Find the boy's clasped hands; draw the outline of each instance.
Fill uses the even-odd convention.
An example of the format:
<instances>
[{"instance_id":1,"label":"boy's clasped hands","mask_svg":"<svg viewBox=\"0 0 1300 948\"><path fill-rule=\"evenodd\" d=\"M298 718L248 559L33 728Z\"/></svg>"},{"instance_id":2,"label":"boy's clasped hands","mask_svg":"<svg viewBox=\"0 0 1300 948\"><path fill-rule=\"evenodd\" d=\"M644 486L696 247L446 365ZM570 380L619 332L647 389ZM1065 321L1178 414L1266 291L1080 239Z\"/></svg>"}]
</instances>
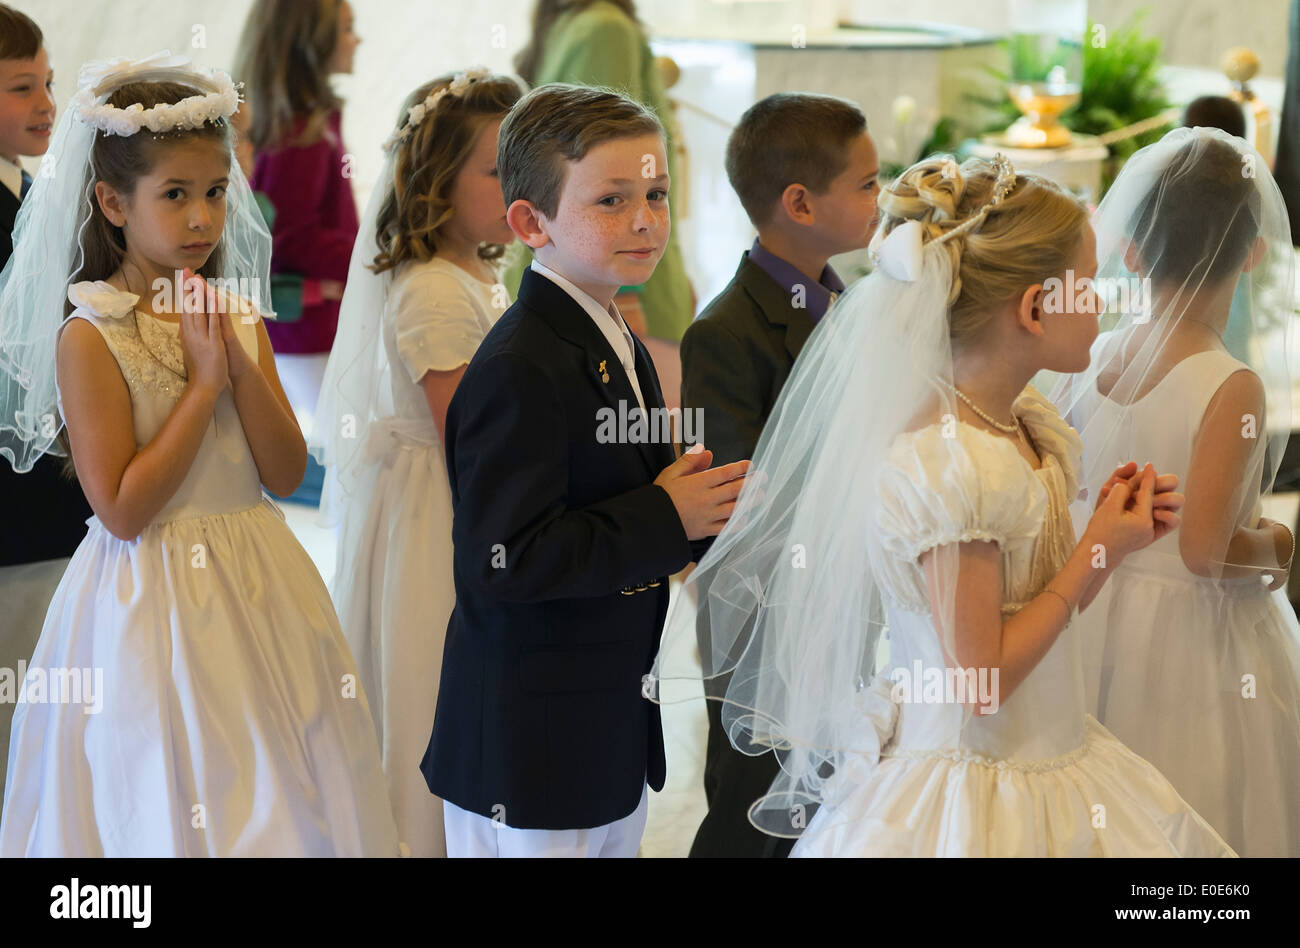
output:
<instances>
[{"instance_id":1,"label":"boy's clasped hands","mask_svg":"<svg viewBox=\"0 0 1300 948\"><path fill-rule=\"evenodd\" d=\"M735 508L737 499L745 483L751 462L745 459L711 469L713 453L698 444L663 470L653 482L667 492L681 520L688 540L695 541L716 536L722 531Z\"/></svg>"}]
</instances>

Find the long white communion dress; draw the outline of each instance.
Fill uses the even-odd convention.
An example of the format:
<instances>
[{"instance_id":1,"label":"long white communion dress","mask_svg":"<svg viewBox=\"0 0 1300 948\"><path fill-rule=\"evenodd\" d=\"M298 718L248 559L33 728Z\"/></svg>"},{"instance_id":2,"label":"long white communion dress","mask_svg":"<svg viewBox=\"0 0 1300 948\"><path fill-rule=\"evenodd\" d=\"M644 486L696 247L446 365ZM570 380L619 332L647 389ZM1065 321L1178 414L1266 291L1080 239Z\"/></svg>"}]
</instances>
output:
<instances>
[{"instance_id":1,"label":"long white communion dress","mask_svg":"<svg viewBox=\"0 0 1300 948\"><path fill-rule=\"evenodd\" d=\"M881 753L846 757L824 788L824 800L792 851L797 856L1230 856L1234 853L1155 768L1120 742L1086 712L1081 649L1073 623L1067 626L1041 661L993 715L963 717L962 705L949 701L899 703L890 699L901 679L891 675L945 667L918 557L939 545L980 540L998 542L1001 556L1003 616L1011 616L1045 588L1076 545L1067 503L1076 496L1081 447L1079 437L1040 394L1028 387L1012 408L1026 426L1042 464L1034 471L1012 443L965 424L956 424L957 452L941 424L904 434L895 441L878 485L883 497L876 529L883 549L877 577L888 598L890 668L860 693L864 726L875 729Z\"/></svg>"},{"instance_id":2,"label":"long white communion dress","mask_svg":"<svg viewBox=\"0 0 1300 948\"><path fill-rule=\"evenodd\" d=\"M1098 718L1118 737L1153 763L1242 856L1300 856L1300 626L1283 590L1263 584L1258 571L1222 580L1192 574L1183 562L1177 532L1123 560L1096 606L1079 617ZM1117 432L1117 448L1129 450L1163 474L1177 474L1185 487L1195 439L1210 401L1232 374L1251 369L1225 352L1211 350L1191 355L1172 367L1147 394L1128 405L1119 405L1090 387L1072 411L1096 430ZM1237 526L1257 527L1262 510L1257 474L1254 489L1245 492L1236 515ZM1099 459L1084 469L1104 468Z\"/></svg>"},{"instance_id":3,"label":"long white communion dress","mask_svg":"<svg viewBox=\"0 0 1300 948\"><path fill-rule=\"evenodd\" d=\"M94 517L50 604L25 687L14 717L0 840L0 856L340 856L399 855L399 845L367 703L323 581L274 504L266 497L229 388L220 396L196 458L180 488L135 540L120 540ZM71 286L74 315L98 328L129 386L137 446L142 447L156 436L184 389L178 325L134 311L138 298L99 282ZM258 348L257 323L234 316L239 340L254 357ZM87 686L78 696L68 684L69 672ZM62 671L59 701L53 684Z\"/></svg>"},{"instance_id":4,"label":"long white communion dress","mask_svg":"<svg viewBox=\"0 0 1300 948\"><path fill-rule=\"evenodd\" d=\"M430 371L449 371L468 364L487 332L505 310L494 299L495 288L437 256L429 261L403 263L397 270L384 309L380 331L388 368L377 384L386 388L378 402L386 409L366 430L366 443L343 514L338 565L331 585L343 629L373 709L398 832L416 858L446 855L442 800L430 793L419 767L428 745L436 707L446 629L455 603L452 536L452 501L444 449L420 381Z\"/></svg>"}]
</instances>

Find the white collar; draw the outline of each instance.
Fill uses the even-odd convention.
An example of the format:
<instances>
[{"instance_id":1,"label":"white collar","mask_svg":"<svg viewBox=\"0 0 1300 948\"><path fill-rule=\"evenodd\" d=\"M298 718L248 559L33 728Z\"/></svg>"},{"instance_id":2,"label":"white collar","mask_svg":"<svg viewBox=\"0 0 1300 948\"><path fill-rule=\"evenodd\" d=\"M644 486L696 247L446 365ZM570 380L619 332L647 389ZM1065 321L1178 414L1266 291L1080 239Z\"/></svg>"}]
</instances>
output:
<instances>
[{"instance_id":1,"label":"white collar","mask_svg":"<svg viewBox=\"0 0 1300 948\"><path fill-rule=\"evenodd\" d=\"M542 264L535 258L531 262L530 268L555 283L569 294L593 319L603 329L611 322L626 337L629 354L633 351L629 332L615 304L611 301L609 309L603 309L593 297L563 276Z\"/></svg>"},{"instance_id":2,"label":"white collar","mask_svg":"<svg viewBox=\"0 0 1300 948\"><path fill-rule=\"evenodd\" d=\"M12 163L7 158L0 157L0 182L17 198L21 199L22 169L19 165Z\"/></svg>"}]
</instances>

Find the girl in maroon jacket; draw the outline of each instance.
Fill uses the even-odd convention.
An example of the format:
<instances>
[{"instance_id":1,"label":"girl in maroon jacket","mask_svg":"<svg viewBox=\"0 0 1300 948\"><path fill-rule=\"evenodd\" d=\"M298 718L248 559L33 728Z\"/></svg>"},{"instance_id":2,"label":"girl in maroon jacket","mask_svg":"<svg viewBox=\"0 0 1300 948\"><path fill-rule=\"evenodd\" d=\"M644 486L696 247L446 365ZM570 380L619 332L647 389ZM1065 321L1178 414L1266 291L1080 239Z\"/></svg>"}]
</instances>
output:
<instances>
[{"instance_id":1,"label":"girl in maroon jacket","mask_svg":"<svg viewBox=\"0 0 1300 948\"><path fill-rule=\"evenodd\" d=\"M306 279L300 316L283 312L279 321L267 323L284 385L304 433L309 434L323 372L335 334L342 283L346 279L358 221L340 129L341 101L329 87L330 74L351 72L359 38L353 31L353 11L347 0L255 0L244 28L236 69L252 108L250 136L256 154L251 186L270 200L276 211L272 228L273 246L272 273L300 275Z\"/></svg>"}]
</instances>

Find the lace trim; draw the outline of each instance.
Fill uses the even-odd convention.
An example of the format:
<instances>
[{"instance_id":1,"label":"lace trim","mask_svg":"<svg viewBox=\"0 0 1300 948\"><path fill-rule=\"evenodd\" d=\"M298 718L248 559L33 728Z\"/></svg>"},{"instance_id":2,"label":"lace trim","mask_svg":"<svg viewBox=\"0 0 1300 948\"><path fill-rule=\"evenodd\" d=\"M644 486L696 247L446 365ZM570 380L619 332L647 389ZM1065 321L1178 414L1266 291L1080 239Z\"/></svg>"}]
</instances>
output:
<instances>
[{"instance_id":1,"label":"lace trim","mask_svg":"<svg viewBox=\"0 0 1300 948\"><path fill-rule=\"evenodd\" d=\"M99 319L95 322L108 341L125 379L134 401L146 394L160 394L172 400L179 399L185 388L185 381L151 354L141 337L134 320L123 321ZM179 337L168 334L159 329L161 335L154 347L157 352L167 352L173 357L179 355L180 349Z\"/></svg>"},{"instance_id":2,"label":"lace trim","mask_svg":"<svg viewBox=\"0 0 1300 948\"><path fill-rule=\"evenodd\" d=\"M1024 762L1011 759L999 759L964 751L918 750L910 751L892 751L880 754L882 758L889 757L912 760L944 759L957 763L968 763L995 769L1001 772L1012 771L1022 773L1041 773L1061 769L1075 764L1089 752L1090 736L1086 734L1083 744L1066 754L1053 758Z\"/></svg>"}]
</instances>

